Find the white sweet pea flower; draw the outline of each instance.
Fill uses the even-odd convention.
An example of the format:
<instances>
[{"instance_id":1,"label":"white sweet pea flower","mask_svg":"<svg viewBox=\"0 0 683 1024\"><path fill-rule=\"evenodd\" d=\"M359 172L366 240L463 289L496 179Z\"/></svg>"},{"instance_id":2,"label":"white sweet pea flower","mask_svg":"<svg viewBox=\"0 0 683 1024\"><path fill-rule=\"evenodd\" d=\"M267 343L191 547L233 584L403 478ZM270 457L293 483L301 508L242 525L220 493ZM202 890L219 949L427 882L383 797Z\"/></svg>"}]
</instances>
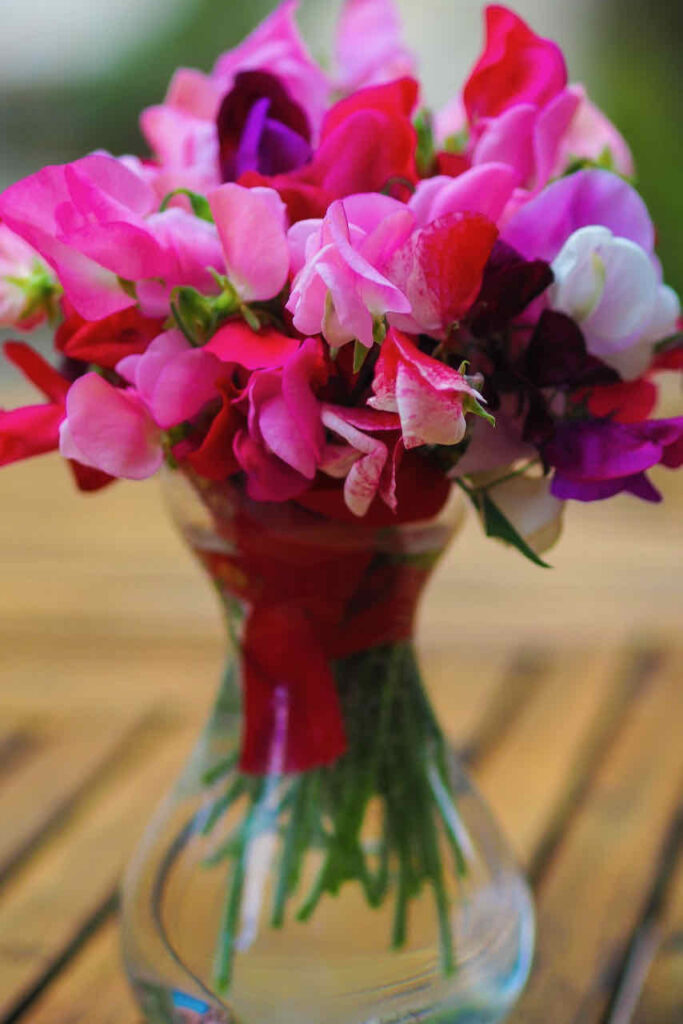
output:
<instances>
[{"instance_id":1,"label":"white sweet pea flower","mask_svg":"<svg viewBox=\"0 0 683 1024\"><path fill-rule=\"evenodd\" d=\"M656 262L645 250L633 242L616 236L606 227L593 226L579 229L567 241L552 265L555 281L548 294L552 308L569 316L579 324L585 336L588 351L614 369L626 380L636 379L648 368L655 344L674 333L681 309L679 299L672 289L662 284Z\"/></svg>"}]
</instances>

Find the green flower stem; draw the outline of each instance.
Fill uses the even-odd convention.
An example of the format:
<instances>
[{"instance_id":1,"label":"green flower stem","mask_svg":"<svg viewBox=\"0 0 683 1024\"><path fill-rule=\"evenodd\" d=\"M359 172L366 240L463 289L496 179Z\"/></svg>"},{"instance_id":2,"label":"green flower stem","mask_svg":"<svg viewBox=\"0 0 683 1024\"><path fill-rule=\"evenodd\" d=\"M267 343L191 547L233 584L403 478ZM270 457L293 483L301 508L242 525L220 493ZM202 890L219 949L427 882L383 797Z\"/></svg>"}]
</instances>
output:
<instances>
[{"instance_id":1,"label":"green flower stem","mask_svg":"<svg viewBox=\"0 0 683 1024\"><path fill-rule=\"evenodd\" d=\"M325 897L337 895L348 883L360 885L370 907L380 907L390 900L394 903L392 932L386 943L399 950L409 941L409 906L427 887L433 895L443 974L451 974L456 968L445 854L460 876L466 871L448 770L447 747L422 686L412 646L406 643L366 651L334 664L349 744L348 752L336 763L304 774L273 777L245 777L226 758L204 777L221 790L203 816L202 832L208 836L238 800L245 805L242 820L205 865L229 862L228 884L216 965L216 982L222 994L229 988L250 846L254 839L267 833L277 837L270 925L283 928L290 907L299 922L310 920ZM320 860L309 890L301 891L302 868L313 857ZM365 835L370 807L381 816L381 830L370 842Z\"/></svg>"}]
</instances>

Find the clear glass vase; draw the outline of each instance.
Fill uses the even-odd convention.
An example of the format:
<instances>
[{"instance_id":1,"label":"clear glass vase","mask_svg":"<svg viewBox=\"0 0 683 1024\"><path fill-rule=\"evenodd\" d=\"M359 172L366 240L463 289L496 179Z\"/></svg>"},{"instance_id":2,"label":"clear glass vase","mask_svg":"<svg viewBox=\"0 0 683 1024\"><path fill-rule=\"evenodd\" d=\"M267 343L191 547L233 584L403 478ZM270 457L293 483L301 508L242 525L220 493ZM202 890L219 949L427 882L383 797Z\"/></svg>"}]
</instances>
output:
<instances>
[{"instance_id":1,"label":"clear glass vase","mask_svg":"<svg viewBox=\"0 0 683 1024\"><path fill-rule=\"evenodd\" d=\"M129 868L123 888L123 944L125 968L149 1024L437 1024L491 1024L504 1018L524 987L532 958L534 937L533 909L528 888L488 811L444 739L424 689L412 644L416 603L431 572L458 528L463 512L456 500L432 520L394 525L329 518L291 502L275 505L251 502L236 484L210 484L174 471L166 483L174 519L215 583L225 608L231 652L216 704L183 774L156 813Z\"/></svg>"}]
</instances>

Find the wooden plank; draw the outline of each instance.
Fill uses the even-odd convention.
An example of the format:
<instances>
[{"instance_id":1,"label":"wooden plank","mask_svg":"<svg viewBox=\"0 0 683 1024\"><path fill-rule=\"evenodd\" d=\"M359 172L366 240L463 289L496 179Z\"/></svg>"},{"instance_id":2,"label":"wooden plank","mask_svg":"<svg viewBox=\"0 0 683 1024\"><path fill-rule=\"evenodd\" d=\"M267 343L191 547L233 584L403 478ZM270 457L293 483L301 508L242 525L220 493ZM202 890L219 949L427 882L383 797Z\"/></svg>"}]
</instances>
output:
<instances>
[{"instance_id":1,"label":"wooden plank","mask_svg":"<svg viewBox=\"0 0 683 1024\"><path fill-rule=\"evenodd\" d=\"M578 793L592 770L596 758L609 738L631 695L637 675L634 659L614 650L580 652L555 658L533 699L520 709L514 726L477 767L476 780L488 800L505 834L509 836L521 862L530 867L572 810Z\"/></svg>"},{"instance_id":2,"label":"wooden plank","mask_svg":"<svg viewBox=\"0 0 683 1024\"><path fill-rule=\"evenodd\" d=\"M92 939L84 949L21 1019L28 1024L135 1024L139 1019L139 1013L124 977L120 960L118 926L116 919L110 919Z\"/></svg>"},{"instance_id":3,"label":"wooden plank","mask_svg":"<svg viewBox=\"0 0 683 1024\"><path fill-rule=\"evenodd\" d=\"M57 822L92 779L116 754L125 742L135 740L135 732L144 720L140 713L114 712L67 717L55 716L48 722L31 724L31 730L20 733L24 740L23 752L10 773L0 780L0 821L10 823L12 827L0 828L0 880L49 827Z\"/></svg>"},{"instance_id":4,"label":"wooden plank","mask_svg":"<svg viewBox=\"0 0 683 1024\"><path fill-rule=\"evenodd\" d=\"M637 977L632 987L637 1005L632 1015L628 1003L628 989L609 1024L683 1024L683 850L679 850L678 865L668 889L664 917L655 923L649 938L652 955L648 961L648 946L643 949L643 966L650 969L646 974L644 986L640 992L636 991Z\"/></svg>"},{"instance_id":5,"label":"wooden plank","mask_svg":"<svg viewBox=\"0 0 683 1024\"><path fill-rule=\"evenodd\" d=\"M0 1020L10 1016L37 988L111 898L121 871L152 809L152 805L175 776L186 753L189 739L185 725L147 728L127 756L81 798L59 830L29 859L0 897Z\"/></svg>"},{"instance_id":6,"label":"wooden plank","mask_svg":"<svg viewBox=\"0 0 683 1024\"><path fill-rule=\"evenodd\" d=\"M669 657L661 664L636 699L614 745L607 754L540 887L539 912L540 950L536 972L510 1024L598 1024L602 1022L631 938L647 902L663 846L678 805L683 768L681 725L683 717L682 657Z\"/></svg>"},{"instance_id":7,"label":"wooden plank","mask_svg":"<svg viewBox=\"0 0 683 1024\"><path fill-rule=\"evenodd\" d=\"M549 668L547 676L528 689L526 701L510 719L507 731L498 730L496 748L482 747L477 772L500 812L507 808L509 776L513 774L525 800L515 800L515 813L508 816L508 825L522 836L518 843L527 861L533 858L534 846L555 821L555 805L566 805L568 793L592 770L591 754L613 729L613 707L622 706L630 690L628 667L616 654L579 654ZM114 955L115 940L109 925L99 944L90 943L24 1017L27 1024L91 1024L88 1015L97 1006L95 990L99 986L114 1008L112 1019L102 1024L133 1024L134 1017L117 1016L119 1006L126 1006L126 984ZM484 691L489 699L480 703L478 721L473 704L465 710L471 737L479 734L481 722L497 714L490 701L494 694L505 708L507 697L501 686L509 676L490 665ZM548 790L536 784L537 759L520 756L515 763L521 747L531 739L549 765ZM434 675L440 700L447 701L447 685L453 673L448 658L443 662L444 678ZM470 694L464 686L460 695L469 701L476 692L477 676L464 674L460 677L468 682ZM425 668L435 670L436 664L429 661ZM531 737L532 726L540 732ZM516 671L521 671L524 663L517 664ZM566 771L567 760L574 770Z\"/></svg>"}]
</instances>

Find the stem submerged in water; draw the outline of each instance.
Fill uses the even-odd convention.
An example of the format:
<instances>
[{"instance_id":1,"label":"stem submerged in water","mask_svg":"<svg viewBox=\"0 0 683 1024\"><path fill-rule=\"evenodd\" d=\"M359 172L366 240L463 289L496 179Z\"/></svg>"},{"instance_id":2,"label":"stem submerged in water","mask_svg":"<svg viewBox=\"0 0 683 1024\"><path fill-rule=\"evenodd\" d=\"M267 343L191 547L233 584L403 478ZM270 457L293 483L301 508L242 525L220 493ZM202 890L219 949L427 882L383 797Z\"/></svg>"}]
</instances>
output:
<instances>
[{"instance_id":1,"label":"stem submerged in water","mask_svg":"<svg viewBox=\"0 0 683 1024\"><path fill-rule=\"evenodd\" d=\"M216 784L223 779L224 786L203 818L203 833L209 835L237 800L245 804L242 819L228 840L206 860L207 865L231 861L216 969L216 984L223 995L229 988L246 871L252 842L267 831L279 836L279 856L274 874L270 924L277 929L284 925L290 904L298 921L310 920L324 896L338 894L346 883L358 882L372 908L394 900L394 924L387 943L399 950L409 941L409 907L426 885L433 893L443 972L448 975L457 968L453 944L445 854L453 857L458 874L465 874L465 859L454 824L457 816L449 779L447 747L425 694L412 647L407 643L373 649L337 662L335 670L349 744L348 752L337 763L305 774L283 776L276 781L238 775L226 760L205 777ZM312 849L323 861L308 892L300 893L304 862ZM370 812L378 817L379 833L370 845L363 836Z\"/></svg>"}]
</instances>

